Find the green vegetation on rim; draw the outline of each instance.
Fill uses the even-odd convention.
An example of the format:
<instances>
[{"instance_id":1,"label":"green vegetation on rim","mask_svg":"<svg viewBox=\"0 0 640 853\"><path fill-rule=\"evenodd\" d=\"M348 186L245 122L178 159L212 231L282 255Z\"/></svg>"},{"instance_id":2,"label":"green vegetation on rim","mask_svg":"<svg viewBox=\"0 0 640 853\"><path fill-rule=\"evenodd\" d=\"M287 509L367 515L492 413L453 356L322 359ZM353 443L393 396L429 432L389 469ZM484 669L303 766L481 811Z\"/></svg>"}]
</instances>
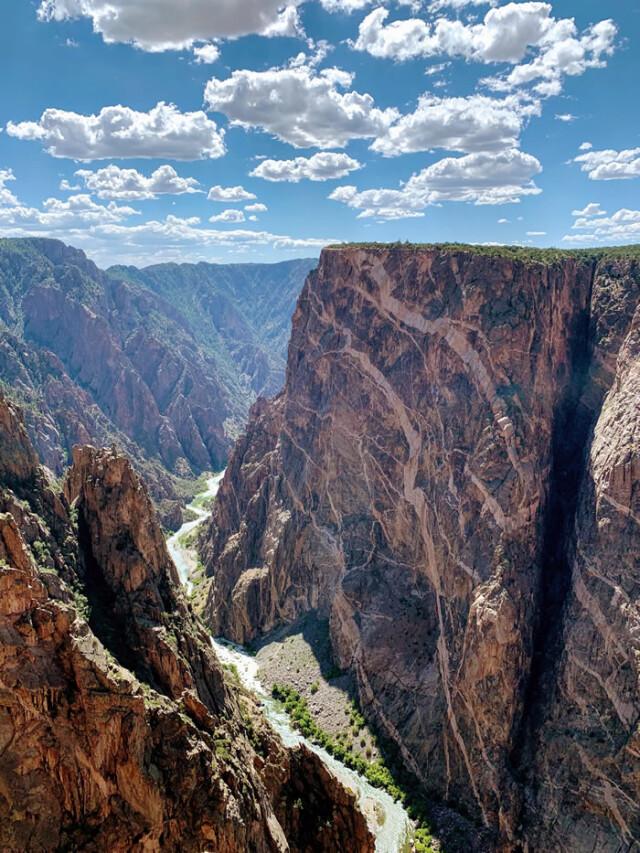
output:
<instances>
[{"instance_id":1,"label":"green vegetation on rim","mask_svg":"<svg viewBox=\"0 0 640 853\"><path fill-rule=\"evenodd\" d=\"M544 263L548 265L570 258L586 261L593 261L611 259L640 259L640 243L623 246L587 248L582 249L538 248L509 245L478 245L459 243L419 243L401 242L389 243L367 242L353 242L355 243L334 244L327 246L327 250L364 249L379 251L395 250L418 251L462 252L489 257L497 257L528 262Z\"/></svg>"}]
</instances>

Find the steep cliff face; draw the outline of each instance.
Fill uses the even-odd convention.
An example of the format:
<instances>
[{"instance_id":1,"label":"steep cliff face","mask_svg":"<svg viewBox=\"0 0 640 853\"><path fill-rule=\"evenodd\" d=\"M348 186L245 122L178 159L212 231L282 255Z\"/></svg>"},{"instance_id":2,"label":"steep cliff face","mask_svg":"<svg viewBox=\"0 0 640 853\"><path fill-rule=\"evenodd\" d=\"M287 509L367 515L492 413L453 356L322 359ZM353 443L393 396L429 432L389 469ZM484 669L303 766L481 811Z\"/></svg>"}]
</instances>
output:
<instances>
[{"instance_id":1,"label":"steep cliff face","mask_svg":"<svg viewBox=\"0 0 640 853\"><path fill-rule=\"evenodd\" d=\"M640 265L631 252L617 260L577 253L550 260L450 249L345 249L324 251L319 270L308 278L294 317L285 390L274 402L258 404L229 466L202 550L213 580L208 609L213 629L242 642L312 609L330 615L333 649L340 663L355 671L362 703L398 748L426 791L455 804L492 828L507 849L529 839L537 849L591 850L594 832L607 850L640 837L637 724L640 708L637 667L638 500L637 313Z\"/></svg>"},{"instance_id":2,"label":"steep cliff face","mask_svg":"<svg viewBox=\"0 0 640 853\"><path fill-rule=\"evenodd\" d=\"M113 452L85 448L77 452L62 495L55 492L38 466L21 420L13 406L0 399L0 796L0 848L11 852L76 849L122 851L308 851L308 838L319 838L319 850L373 851L373 841L351 795L328 774L312 752L287 750L267 726L249 695L240 695L227 682L207 636L184 601L149 498L128 462Z\"/></svg>"},{"instance_id":3,"label":"steep cliff face","mask_svg":"<svg viewBox=\"0 0 640 853\"><path fill-rule=\"evenodd\" d=\"M176 499L171 475L186 476L221 467L257 393L273 394L281 387L284 374L283 334L288 335L292 306L312 262L296 261L280 265L216 267L209 265L159 266L143 272L130 268L102 272L79 251L52 240L5 240L0 243L0 381L11 396L25 406L28 430L44 463L60 475L74 445L92 442L102 446L114 442L131 456L148 481L155 499ZM250 295L262 287L274 295L267 323L256 323L257 300Z\"/></svg>"},{"instance_id":4,"label":"steep cliff face","mask_svg":"<svg viewBox=\"0 0 640 853\"><path fill-rule=\"evenodd\" d=\"M592 428L579 456L583 463L582 477L575 481L576 510L567 519L562 569L566 572L565 619L557 620L550 650L556 667L543 669L531 729L527 760L534 796L527 804L526 821L533 846L538 849L618 851L635 849L640 843L640 610L639 606L640 580L640 264L600 263L594 281L590 343L593 355L581 402L581 415Z\"/></svg>"}]
</instances>

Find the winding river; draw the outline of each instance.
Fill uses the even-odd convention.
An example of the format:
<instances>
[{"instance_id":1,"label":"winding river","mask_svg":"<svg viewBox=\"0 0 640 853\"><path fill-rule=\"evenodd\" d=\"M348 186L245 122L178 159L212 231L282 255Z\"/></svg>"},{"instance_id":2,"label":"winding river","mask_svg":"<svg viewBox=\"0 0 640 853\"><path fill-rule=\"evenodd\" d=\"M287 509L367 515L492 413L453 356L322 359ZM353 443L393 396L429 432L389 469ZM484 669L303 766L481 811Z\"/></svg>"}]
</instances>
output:
<instances>
[{"instance_id":1,"label":"winding river","mask_svg":"<svg viewBox=\"0 0 640 853\"><path fill-rule=\"evenodd\" d=\"M192 503L188 505L187 510L196 515L194 519L183 524L178 531L169 537L167 541L168 550L176 566L181 581L189 594L193 587L190 576L197 563L197 559L193 548L187 547L184 543L184 538L202 524L210 516L210 511L206 507L206 503L212 498L216 496L224 475L224 471L214 475L207 480L207 489L196 496Z\"/></svg>"},{"instance_id":2,"label":"winding river","mask_svg":"<svg viewBox=\"0 0 640 853\"><path fill-rule=\"evenodd\" d=\"M243 686L256 695L269 722L287 746L292 747L303 743L320 757L329 770L349 789L355 793L359 807L375 837L377 853L400 853L411 848L407 842L412 825L403 806L393 800L389 794L372 786L368 781L338 761L323 749L312 743L293 728L285 711L266 691L260 681L258 660L239 647L221 638L212 638L212 644L222 663L235 666ZM204 522L210 513L207 508L203 508L202 503L217 494L224 472L208 478L206 491L198 495L189 507L198 517L187 522L167 540L169 551L176 565L181 580L189 593L191 589L190 575L198 561L192 549L185 544L184 538Z\"/></svg>"}]
</instances>

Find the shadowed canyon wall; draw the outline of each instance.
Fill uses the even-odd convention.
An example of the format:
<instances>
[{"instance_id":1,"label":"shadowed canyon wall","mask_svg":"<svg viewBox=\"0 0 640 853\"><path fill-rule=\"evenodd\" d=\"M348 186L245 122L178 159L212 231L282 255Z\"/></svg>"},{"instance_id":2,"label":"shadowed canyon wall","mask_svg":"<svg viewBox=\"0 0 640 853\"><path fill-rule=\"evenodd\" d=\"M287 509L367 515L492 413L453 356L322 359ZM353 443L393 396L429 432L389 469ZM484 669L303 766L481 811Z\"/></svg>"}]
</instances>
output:
<instances>
[{"instance_id":1,"label":"shadowed canyon wall","mask_svg":"<svg viewBox=\"0 0 640 853\"><path fill-rule=\"evenodd\" d=\"M639 623L640 543L640 253L631 250L550 254L454 248L350 247L324 250L318 271L310 274L295 311L284 392L273 401L255 404L246 434L237 443L201 550L212 580L207 613L214 630L242 643L314 609L330 618L332 645L338 662L355 673L362 706L397 747L426 792L459 807L496 832L496 845L507 849L615 851L640 843Z\"/></svg>"}]
</instances>

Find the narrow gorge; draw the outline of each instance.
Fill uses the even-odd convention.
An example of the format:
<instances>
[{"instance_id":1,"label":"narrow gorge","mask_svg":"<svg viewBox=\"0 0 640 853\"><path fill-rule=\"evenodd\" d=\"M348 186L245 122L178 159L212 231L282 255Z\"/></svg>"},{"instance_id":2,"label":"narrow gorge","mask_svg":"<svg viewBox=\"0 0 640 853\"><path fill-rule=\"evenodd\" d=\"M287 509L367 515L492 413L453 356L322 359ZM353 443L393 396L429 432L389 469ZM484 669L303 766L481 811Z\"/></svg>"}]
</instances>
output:
<instances>
[{"instance_id":1,"label":"narrow gorge","mask_svg":"<svg viewBox=\"0 0 640 853\"><path fill-rule=\"evenodd\" d=\"M56 850L323 853L538 853L622 853L640 846L640 610L640 251L636 248L567 252L456 246L358 245L327 248L306 281L294 312L284 389L272 399L259 397L224 471L212 476L213 456L193 469L203 472L177 534L164 529L145 482L150 458L175 484L179 477L153 454L76 444L68 467L43 467L33 440L42 413L0 395L0 847L10 853ZM69 301L92 323L117 292L148 301L152 286L165 298L180 275L199 306L209 291L211 270L118 269L115 286L72 249L17 243L25 286L11 285L18 324L34 322L27 311L34 273L47 297ZM192 404L208 387L195 359ZM264 340L281 341L283 327L275 319L263 328ZM109 370L131 364L118 348ZM90 344L77 333L69 352ZM90 275L96 303L84 301Z\"/></svg>"},{"instance_id":2,"label":"narrow gorge","mask_svg":"<svg viewBox=\"0 0 640 853\"><path fill-rule=\"evenodd\" d=\"M259 400L231 458L200 551L211 583L205 614L214 632L244 644L311 613L328 620L335 662L354 676L360 704L372 724L393 744L422 791L435 802L453 805L493 834L493 850L623 851L640 845L640 717L638 611L640 536L640 253L635 249L566 252L462 247L354 246L324 249L318 270L309 275L295 312L284 391L272 401Z\"/></svg>"}]
</instances>

